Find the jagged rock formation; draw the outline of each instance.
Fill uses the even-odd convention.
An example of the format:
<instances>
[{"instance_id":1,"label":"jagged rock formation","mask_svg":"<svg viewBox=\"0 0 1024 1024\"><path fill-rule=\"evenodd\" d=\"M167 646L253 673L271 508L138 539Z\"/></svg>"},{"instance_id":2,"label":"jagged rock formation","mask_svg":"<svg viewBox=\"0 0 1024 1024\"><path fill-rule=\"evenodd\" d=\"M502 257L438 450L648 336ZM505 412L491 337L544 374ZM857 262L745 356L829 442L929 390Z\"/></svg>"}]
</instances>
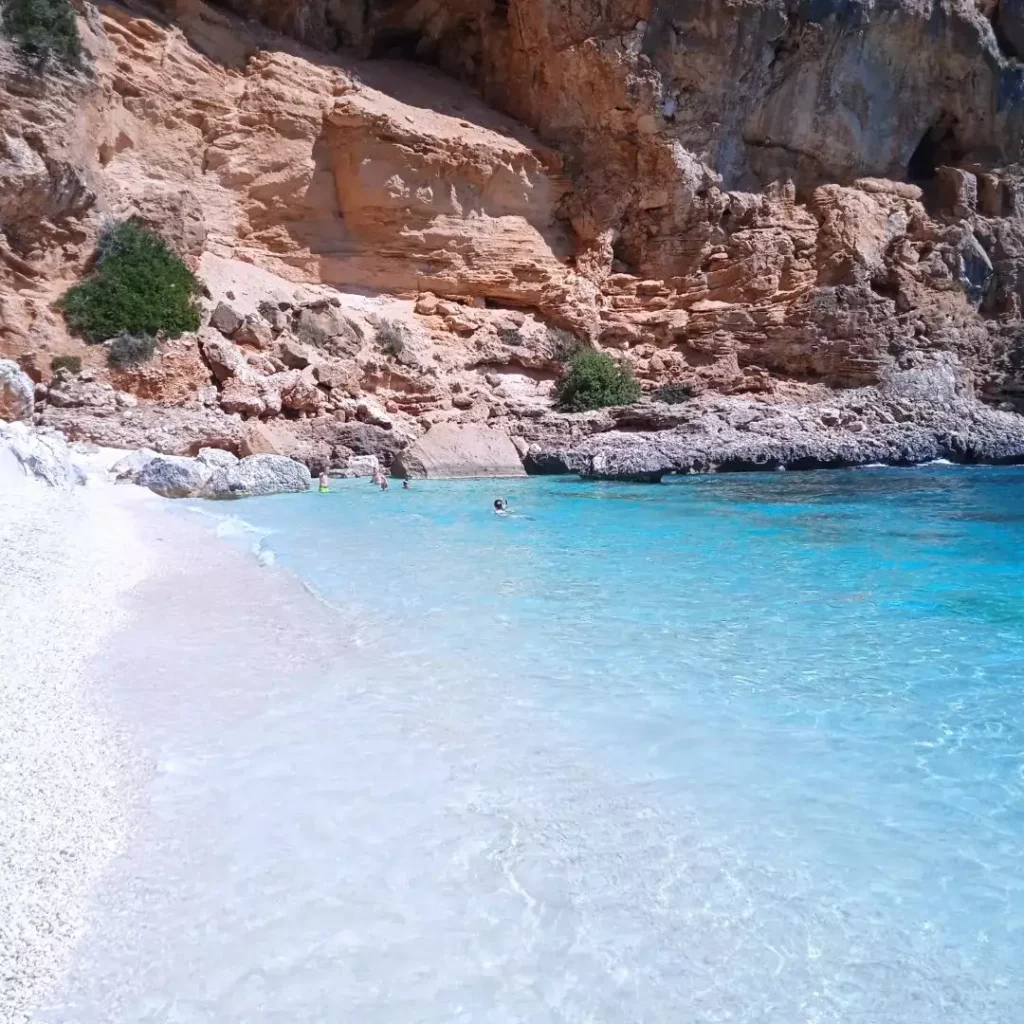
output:
<instances>
[{"instance_id":1,"label":"jagged rock formation","mask_svg":"<svg viewBox=\"0 0 1024 1024\"><path fill-rule=\"evenodd\" d=\"M31 430L24 422L0 423L0 489L14 488L25 481L36 481L57 488L70 488L86 483L86 472L77 462L65 439L58 433Z\"/></svg>"},{"instance_id":2,"label":"jagged rock formation","mask_svg":"<svg viewBox=\"0 0 1024 1024\"><path fill-rule=\"evenodd\" d=\"M31 419L34 411L34 391L31 379L24 374L16 363L10 360L0 360L0 420L16 422Z\"/></svg>"},{"instance_id":3,"label":"jagged rock formation","mask_svg":"<svg viewBox=\"0 0 1024 1024\"><path fill-rule=\"evenodd\" d=\"M185 0L160 5L85 3L82 25L96 77L30 74L0 45L0 350L45 382L51 353L81 351L94 380L43 388L38 419L78 437L191 455L204 445L294 455L312 466L373 454L386 464L434 423L487 423L531 445L530 465L594 469L593 454L642 444L636 418L660 432L666 470L741 463L705 411L788 408L826 447L766 461L826 464L939 452L960 457L1017 457L1016 409L1024 410L1024 176L1019 165L1024 113L1024 17L1012 0L580 0L388 0L230 0L228 11ZM100 353L68 338L52 301L81 274L103 217L137 213L190 258L208 284L213 322L199 337L163 344L158 362L128 374L108 374ZM651 398L697 396L684 418L675 404L635 413L566 417L552 411L562 329L629 359ZM890 414L892 381L917 367L939 365L957 380L957 401L917 389L910 418L924 433L908 446L890 439L883 415L824 424L816 410L859 405ZM1004 432L1008 444L946 442L950 436L994 438Z\"/></svg>"}]
</instances>

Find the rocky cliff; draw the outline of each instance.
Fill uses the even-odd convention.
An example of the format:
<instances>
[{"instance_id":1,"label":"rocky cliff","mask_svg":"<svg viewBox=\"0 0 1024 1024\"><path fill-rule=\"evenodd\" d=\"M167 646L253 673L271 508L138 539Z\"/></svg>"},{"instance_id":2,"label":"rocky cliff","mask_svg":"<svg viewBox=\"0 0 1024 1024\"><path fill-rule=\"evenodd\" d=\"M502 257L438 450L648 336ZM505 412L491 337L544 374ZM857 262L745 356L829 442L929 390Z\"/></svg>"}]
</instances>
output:
<instances>
[{"instance_id":1,"label":"rocky cliff","mask_svg":"<svg viewBox=\"0 0 1024 1024\"><path fill-rule=\"evenodd\" d=\"M375 453L387 461L436 422L487 422L512 434L531 468L655 478L668 471L728 467L1024 457L1024 172L1019 164L1024 112L1024 4L1018 0L416 0L233 0L218 7L182 0L160 4L82 4L80 22L88 58L83 73L29 70L6 42L0 53L0 355L18 359L39 382L36 418L77 437L185 452L207 445L301 455L310 464ZM213 323L197 336L165 344L155 361L136 371L111 374L100 350L69 337L53 301L84 272L105 218L139 215L190 260L206 284ZM647 398L632 409L566 416L552 406L568 333L631 361ZM86 379L50 378L51 355L81 353Z\"/></svg>"}]
</instances>

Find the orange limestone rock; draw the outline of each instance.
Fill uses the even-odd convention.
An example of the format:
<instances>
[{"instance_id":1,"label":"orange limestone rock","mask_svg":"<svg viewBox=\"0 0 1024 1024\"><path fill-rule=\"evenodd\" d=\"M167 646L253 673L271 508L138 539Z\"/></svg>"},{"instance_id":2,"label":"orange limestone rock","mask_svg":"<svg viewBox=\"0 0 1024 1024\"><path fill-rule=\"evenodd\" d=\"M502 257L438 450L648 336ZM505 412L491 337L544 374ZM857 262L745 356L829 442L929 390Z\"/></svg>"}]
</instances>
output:
<instances>
[{"instance_id":1,"label":"orange limestone rock","mask_svg":"<svg viewBox=\"0 0 1024 1024\"><path fill-rule=\"evenodd\" d=\"M781 0L655 4L647 0L533 0L485 1L231 0L224 8L197 1L130 2L86 5L80 21L89 74L28 74L7 40L0 47L0 357L13 357L40 387L36 419L76 434L187 451L207 437L237 448L259 436L310 461L375 456L388 466L398 451L438 424L485 424L544 451L565 451L599 435L698 429L674 407L697 398L840 409L844 392L860 389L897 424L938 395L885 399L894 378L935 365L955 377L964 417L983 406L1010 417L1024 407L1024 181L1018 164L1024 132L1024 67L1002 5L956 0L789 4ZM69 336L55 300L87 272L104 221L133 215L161 234L204 279L207 323L201 336L163 342L153 363L112 375L102 350ZM629 362L654 410L565 416L554 409L558 378L577 344L593 344ZM53 356L80 355L87 375L140 403L68 404L63 381L48 401ZM932 418L936 450L971 449L951 418ZM849 450L868 451L852 427ZM1014 432L999 418L990 436Z\"/></svg>"}]
</instances>

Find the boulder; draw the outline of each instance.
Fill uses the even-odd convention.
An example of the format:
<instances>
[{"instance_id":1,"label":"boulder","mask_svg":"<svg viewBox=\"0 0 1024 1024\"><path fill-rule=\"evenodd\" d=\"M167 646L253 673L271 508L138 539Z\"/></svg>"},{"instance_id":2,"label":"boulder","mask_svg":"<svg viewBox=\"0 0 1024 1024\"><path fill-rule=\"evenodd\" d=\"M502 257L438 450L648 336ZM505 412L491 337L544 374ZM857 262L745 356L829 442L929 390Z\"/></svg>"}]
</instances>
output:
<instances>
[{"instance_id":1,"label":"boulder","mask_svg":"<svg viewBox=\"0 0 1024 1024\"><path fill-rule=\"evenodd\" d=\"M372 477L381 471L381 464L375 455L354 455L349 458L343 468L331 474L346 478Z\"/></svg>"},{"instance_id":2,"label":"boulder","mask_svg":"<svg viewBox=\"0 0 1024 1024\"><path fill-rule=\"evenodd\" d=\"M255 421L248 423L239 449L241 455L246 456L262 453L267 453L286 456L318 471L331 464L332 460L339 461L329 442L314 435L312 427L318 420L295 421L280 419L269 421ZM349 453L347 449L343 452L346 457Z\"/></svg>"},{"instance_id":3,"label":"boulder","mask_svg":"<svg viewBox=\"0 0 1024 1024\"><path fill-rule=\"evenodd\" d=\"M253 351L246 353L245 357L248 364L257 374L265 376L270 376L279 370L270 356L262 352Z\"/></svg>"},{"instance_id":4,"label":"boulder","mask_svg":"<svg viewBox=\"0 0 1024 1024\"><path fill-rule=\"evenodd\" d=\"M276 349L276 355L285 366L291 369L304 369L313 362L315 355L310 347L290 336L284 335L279 339Z\"/></svg>"},{"instance_id":5,"label":"boulder","mask_svg":"<svg viewBox=\"0 0 1024 1024\"><path fill-rule=\"evenodd\" d=\"M57 375L48 392L47 401L50 406L65 409L85 409L100 412L111 412L117 409L117 393L113 386L107 383L94 381L83 374L75 378L63 369Z\"/></svg>"},{"instance_id":6,"label":"boulder","mask_svg":"<svg viewBox=\"0 0 1024 1024\"><path fill-rule=\"evenodd\" d=\"M287 329L289 321L288 315L278 304L268 301L261 301L258 306L259 314L264 318L273 334L278 334Z\"/></svg>"},{"instance_id":7,"label":"boulder","mask_svg":"<svg viewBox=\"0 0 1024 1024\"><path fill-rule=\"evenodd\" d=\"M70 487L85 484L86 473L75 461L72 452L64 438L60 434L33 430L22 422L8 424L0 423L0 492L19 478L32 478L53 487Z\"/></svg>"},{"instance_id":8,"label":"boulder","mask_svg":"<svg viewBox=\"0 0 1024 1024\"><path fill-rule=\"evenodd\" d=\"M516 448L507 434L481 425L437 424L414 444L400 453L394 463L393 472L395 476L417 478L522 477L526 475L524 467Z\"/></svg>"},{"instance_id":9,"label":"boulder","mask_svg":"<svg viewBox=\"0 0 1024 1024\"><path fill-rule=\"evenodd\" d=\"M298 382L301 376L300 371L290 370L284 370L274 374L260 382L260 389L265 405L266 415L275 416L280 414L284 406L283 395L291 390Z\"/></svg>"},{"instance_id":10,"label":"boulder","mask_svg":"<svg viewBox=\"0 0 1024 1024\"><path fill-rule=\"evenodd\" d=\"M158 455L150 456L135 476L135 482L165 497L173 498L194 497L217 499L229 499L309 490L310 474L305 465L287 457L271 454L257 454L240 459L225 450L204 448L196 458Z\"/></svg>"},{"instance_id":11,"label":"boulder","mask_svg":"<svg viewBox=\"0 0 1024 1024\"><path fill-rule=\"evenodd\" d=\"M261 316L257 314L249 314L242 321L240 325L233 334L233 339L237 344L248 345L258 349L267 349L273 341L273 335L270 324Z\"/></svg>"},{"instance_id":12,"label":"boulder","mask_svg":"<svg viewBox=\"0 0 1024 1024\"><path fill-rule=\"evenodd\" d=\"M220 406L226 413L237 413L247 417L258 417L266 411L267 405L261 389L255 381L232 377L226 381L220 395Z\"/></svg>"},{"instance_id":13,"label":"boulder","mask_svg":"<svg viewBox=\"0 0 1024 1024\"><path fill-rule=\"evenodd\" d=\"M162 496L171 498L192 497L202 494L214 471L209 465L194 458L178 456L166 456L160 455L147 462L136 476L136 483L149 489Z\"/></svg>"},{"instance_id":14,"label":"boulder","mask_svg":"<svg viewBox=\"0 0 1024 1024\"><path fill-rule=\"evenodd\" d=\"M119 460L110 468L110 473L114 480L120 482L135 482L142 469L153 459L157 457L159 453L150 448L143 448L131 452Z\"/></svg>"},{"instance_id":15,"label":"boulder","mask_svg":"<svg viewBox=\"0 0 1024 1024\"><path fill-rule=\"evenodd\" d=\"M389 467L408 440L394 431L364 423L354 422L343 423L332 417L322 417L311 421L312 435L328 443L335 458L341 454L372 455L377 457L383 466Z\"/></svg>"},{"instance_id":16,"label":"boulder","mask_svg":"<svg viewBox=\"0 0 1024 1024\"><path fill-rule=\"evenodd\" d=\"M302 309L296 323L295 330L300 341L323 349L337 356L353 356L360 350L362 343L362 333L360 328L333 306L325 302Z\"/></svg>"},{"instance_id":17,"label":"boulder","mask_svg":"<svg viewBox=\"0 0 1024 1024\"><path fill-rule=\"evenodd\" d=\"M21 370L17 363L5 359L0 361L0 420L11 421L30 420L34 412L35 386L31 378Z\"/></svg>"},{"instance_id":18,"label":"boulder","mask_svg":"<svg viewBox=\"0 0 1024 1024\"><path fill-rule=\"evenodd\" d=\"M212 332L206 332L202 337L202 352L217 381L223 382L234 376L244 377L252 372L244 355L232 342Z\"/></svg>"},{"instance_id":19,"label":"boulder","mask_svg":"<svg viewBox=\"0 0 1024 1024\"><path fill-rule=\"evenodd\" d=\"M206 447L199 450L197 457L199 461L214 469L229 469L235 467L239 462L238 457L231 452L223 449Z\"/></svg>"},{"instance_id":20,"label":"boulder","mask_svg":"<svg viewBox=\"0 0 1024 1024\"><path fill-rule=\"evenodd\" d=\"M357 420L388 430L393 429L393 422L391 418L375 399L365 396L357 400L355 414Z\"/></svg>"},{"instance_id":21,"label":"boulder","mask_svg":"<svg viewBox=\"0 0 1024 1024\"><path fill-rule=\"evenodd\" d=\"M202 496L215 499L231 499L294 492L303 492L309 489L311 480L310 473L306 466L287 457L271 454L255 454L238 461L233 465L216 470L205 486Z\"/></svg>"},{"instance_id":22,"label":"boulder","mask_svg":"<svg viewBox=\"0 0 1024 1024\"><path fill-rule=\"evenodd\" d=\"M226 303L222 301L215 308L210 320L210 325L226 336L231 336L242 324L242 319L236 311Z\"/></svg>"},{"instance_id":23,"label":"boulder","mask_svg":"<svg viewBox=\"0 0 1024 1024\"><path fill-rule=\"evenodd\" d=\"M283 408L298 412L315 413L325 404L326 398L319 389L311 375L302 374L292 383L281 391L281 403Z\"/></svg>"},{"instance_id":24,"label":"boulder","mask_svg":"<svg viewBox=\"0 0 1024 1024\"><path fill-rule=\"evenodd\" d=\"M359 387L360 372L353 362L327 358L318 361L314 368L316 378L320 385L335 392L354 391Z\"/></svg>"}]
</instances>

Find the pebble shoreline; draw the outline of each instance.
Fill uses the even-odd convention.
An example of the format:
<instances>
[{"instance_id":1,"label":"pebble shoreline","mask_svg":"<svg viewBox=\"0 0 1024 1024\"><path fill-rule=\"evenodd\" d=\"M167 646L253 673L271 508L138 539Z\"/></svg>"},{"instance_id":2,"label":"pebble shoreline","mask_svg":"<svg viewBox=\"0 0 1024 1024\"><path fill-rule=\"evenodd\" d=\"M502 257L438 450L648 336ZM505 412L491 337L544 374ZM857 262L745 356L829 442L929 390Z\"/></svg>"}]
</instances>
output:
<instances>
[{"instance_id":1,"label":"pebble shoreline","mask_svg":"<svg viewBox=\"0 0 1024 1024\"><path fill-rule=\"evenodd\" d=\"M123 848L130 831L134 781L139 771L128 748L101 712L89 678L89 661L109 636L128 620L123 598L150 570L151 558L118 489L101 485L66 491L20 481L3 473L0 465L0 711L0 1024L28 1024L34 1007L58 977L83 930L88 896L108 862Z\"/></svg>"}]
</instances>

